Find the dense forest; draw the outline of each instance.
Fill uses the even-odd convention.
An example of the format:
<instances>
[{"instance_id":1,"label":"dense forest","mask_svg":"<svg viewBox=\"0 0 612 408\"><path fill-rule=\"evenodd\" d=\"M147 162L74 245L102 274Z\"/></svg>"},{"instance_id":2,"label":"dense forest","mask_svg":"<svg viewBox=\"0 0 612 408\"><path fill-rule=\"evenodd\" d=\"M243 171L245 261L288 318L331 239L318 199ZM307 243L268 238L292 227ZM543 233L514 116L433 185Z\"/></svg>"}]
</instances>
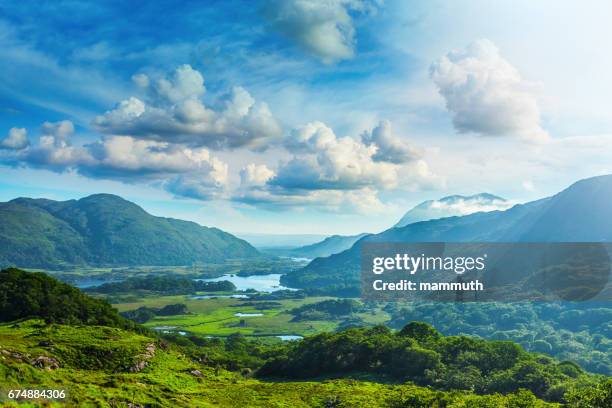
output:
<instances>
[{"instance_id":1,"label":"dense forest","mask_svg":"<svg viewBox=\"0 0 612 408\"><path fill-rule=\"evenodd\" d=\"M171 305L167 305L161 308L152 308L144 306L134 310L127 311L120 313L122 316L135 322L141 324L145 323L150 320L156 316L170 316L189 313L185 304L171 304Z\"/></svg>"},{"instance_id":2,"label":"dense forest","mask_svg":"<svg viewBox=\"0 0 612 408\"><path fill-rule=\"evenodd\" d=\"M391 315L390 326L399 329L413 320L426 322L433 325L445 335L464 335L477 336L488 339L513 340L529 351L545 353L562 360L568 360L576 362L589 371L608 375L612 375L612 311L607 305L588 302L530 303L424 303L388 303L384 309Z\"/></svg>"},{"instance_id":3,"label":"dense forest","mask_svg":"<svg viewBox=\"0 0 612 408\"><path fill-rule=\"evenodd\" d=\"M357 312L365 310L364 306L359 302L352 299L334 299L306 305L291 310L291 312L294 316L294 321L308 320L319 320L336 319L342 317L347 317Z\"/></svg>"},{"instance_id":4,"label":"dense forest","mask_svg":"<svg viewBox=\"0 0 612 408\"><path fill-rule=\"evenodd\" d=\"M50 277L43 273L30 273L14 268L10 268L0 271L0 322L7 322L30 318L40 318L49 323L100 325L125 328L135 328L134 323L120 316L106 301L92 298L86 295L76 288Z\"/></svg>"},{"instance_id":5,"label":"dense forest","mask_svg":"<svg viewBox=\"0 0 612 408\"><path fill-rule=\"evenodd\" d=\"M132 277L120 282L116 282L106 283L98 286L87 288L85 291L109 294L134 291L135 290L145 290L155 292L161 294L193 294L197 292L230 291L236 290L235 285L228 281L207 282L186 277L167 275L147 275L145 276Z\"/></svg>"}]
</instances>

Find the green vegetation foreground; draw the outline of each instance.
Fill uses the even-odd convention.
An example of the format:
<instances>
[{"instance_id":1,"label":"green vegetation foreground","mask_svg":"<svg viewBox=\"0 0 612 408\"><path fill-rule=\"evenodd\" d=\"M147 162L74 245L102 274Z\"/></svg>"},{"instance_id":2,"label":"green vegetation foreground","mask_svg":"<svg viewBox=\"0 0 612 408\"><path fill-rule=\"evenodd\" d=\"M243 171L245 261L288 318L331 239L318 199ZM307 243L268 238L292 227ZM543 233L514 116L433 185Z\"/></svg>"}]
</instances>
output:
<instances>
[{"instance_id":1,"label":"green vegetation foreground","mask_svg":"<svg viewBox=\"0 0 612 408\"><path fill-rule=\"evenodd\" d=\"M406 407L523 407L556 406L558 402L569 407L609 407L612 396L612 380L586 373L574 364L559 362L543 355L528 353L512 342L479 340L458 336L444 337L427 324L410 322L402 331L392 331L384 327L352 329L335 333L325 333L296 342L267 344L232 335L225 340L193 336L171 336L164 340L138 328L134 329L109 306L47 276L12 269L0 272L0 318L12 321L0 325L0 397L5 399L10 389L65 389L68 396L64 402L80 406L166 406Z\"/></svg>"}]
</instances>

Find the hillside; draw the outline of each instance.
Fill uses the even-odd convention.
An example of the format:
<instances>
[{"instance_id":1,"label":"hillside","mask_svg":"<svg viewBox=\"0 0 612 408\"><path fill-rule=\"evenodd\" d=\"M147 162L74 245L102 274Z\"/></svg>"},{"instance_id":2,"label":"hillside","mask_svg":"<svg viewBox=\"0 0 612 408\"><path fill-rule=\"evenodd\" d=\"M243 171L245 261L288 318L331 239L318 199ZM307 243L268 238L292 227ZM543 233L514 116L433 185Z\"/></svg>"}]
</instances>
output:
<instances>
[{"instance_id":1,"label":"hillside","mask_svg":"<svg viewBox=\"0 0 612 408\"><path fill-rule=\"evenodd\" d=\"M381 326L343 330L333 333L323 333L293 342L272 342L233 335L223 339L188 333L184 335L170 334L163 338L134 326L126 330L105 319L116 314L105 302L92 299L78 290L39 273L30 273L13 269L1 272L0 296L4 323L0 323L0 389L30 389L65 390L65 396L56 400L55 405L87 406L92 405L128 406L207 406L376 407L494 407L554 407L556 402L567 402L569 407L603 407L612 392L612 381L587 373L574 363L560 362L542 354L528 353L515 343L507 341L488 341L459 336L444 337L426 323L410 322L398 331ZM591 405L576 405L586 400L591 401ZM87 317L79 317L82 310L87 310Z\"/></svg>"},{"instance_id":2,"label":"hillside","mask_svg":"<svg viewBox=\"0 0 612 408\"><path fill-rule=\"evenodd\" d=\"M135 326L132 322L121 317L106 301L89 297L76 288L55 279L43 273L32 273L13 268L0 271L0 322L5 322L30 318L40 318L47 322L76 324L101 325L125 328L134 328Z\"/></svg>"},{"instance_id":3,"label":"hillside","mask_svg":"<svg viewBox=\"0 0 612 408\"><path fill-rule=\"evenodd\" d=\"M374 242L612 242L612 206L608 200L612 195L612 175L581 180L552 197L515 206L505 211L482 212L459 217L451 217L414 223L400 228L392 228L381 233L364 237L348 250L330 257L315 259L305 267L284 276L282 282L286 286L298 288L329 288L337 292L357 294L359 287L359 259L360 243L365 241Z\"/></svg>"},{"instance_id":4,"label":"hillside","mask_svg":"<svg viewBox=\"0 0 612 408\"><path fill-rule=\"evenodd\" d=\"M16 327L6 324L0 325L0 354L4 357L0 361L0 385L5 389L21 389L26 388L66 390L66 398L55 402L52 406L83 406L236 407L266 407L275 406L300 407L407 407L420 406L475 407L511 406L516 407L555 407L559 405L538 400L530 391L521 391L504 396L499 394L477 395L469 391L439 391L409 384L403 385L367 380L346 379L295 381L264 381L253 378L251 369L228 371L220 366L207 365L204 360L199 361L187 350L161 340L107 327L77 327L58 325L44 326L38 321L27 321ZM574 399L586 393L594 398L603 399L606 383L596 388L578 390L567 396ZM257 346L238 339L227 348L234 353ZM212 349L205 346L202 350Z\"/></svg>"},{"instance_id":5,"label":"hillside","mask_svg":"<svg viewBox=\"0 0 612 408\"><path fill-rule=\"evenodd\" d=\"M354 243L368 234L366 233L359 234L350 236L334 235L327 237L321 241L313 244L302 246L297 248L282 250L275 250L273 253L280 255L302 258L312 259L320 257L327 257L334 254L339 253L352 247Z\"/></svg>"},{"instance_id":6,"label":"hillside","mask_svg":"<svg viewBox=\"0 0 612 408\"><path fill-rule=\"evenodd\" d=\"M394 227L399 228L413 223L454 216L461 216L479 212L484 212L498 210L503 210L509 208L512 204L503 198L487 193L482 193L469 196L457 195L447 196L437 200L430 200L422 202L408 211Z\"/></svg>"},{"instance_id":7,"label":"hillside","mask_svg":"<svg viewBox=\"0 0 612 408\"><path fill-rule=\"evenodd\" d=\"M153 216L135 204L114 195L106 194L96 194L78 200L58 201L43 199L20 198L0 204L0 266L11 266L52 269L68 265L110 266L127 265L187 265L199 262L222 261L229 258L247 258L259 256L259 252L248 243L216 228L204 227L192 222Z\"/></svg>"}]
</instances>

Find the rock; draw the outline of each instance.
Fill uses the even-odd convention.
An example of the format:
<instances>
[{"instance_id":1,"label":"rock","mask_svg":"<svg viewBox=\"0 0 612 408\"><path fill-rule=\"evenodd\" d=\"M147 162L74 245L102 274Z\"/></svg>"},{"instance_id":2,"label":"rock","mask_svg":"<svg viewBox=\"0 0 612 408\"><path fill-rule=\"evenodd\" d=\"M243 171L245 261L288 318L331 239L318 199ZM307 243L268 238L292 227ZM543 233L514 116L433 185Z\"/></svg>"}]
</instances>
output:
<instances>
[{"instance_id":1,"label":"rock","mask_svg":"<svg viewBox=\"0 0 612 408\"><path fill-rule=\"evenodd\" d=\"M148 366L148 362L143 360L138 362L134 365L135 366L130 367L129 372L133 373L137 373L141 371L147 366Z\"/></svg>"},{"instance_id":2,"label":"rock","mask_svg":"<svg viewBox=\"0 0 612 408\"><path fill-rule=\"evenodd\" d=\"M10 352L9 355L14 359L21 361L23 361L24 357L22 354L15 352Z\"/></svg>"},{"instance_id":3,"label":"rock","mask_svg":"<svg viewBox=\"0 0 612 408\"><path fill-rule=\"evenodd\" d=\"M154 357L156 351L156 347L154 343L150 343L146 345L145 352L142 356L147 359Z\"/></svg>"},{"instance_id":4,"label":"rock","mask_svg":"<svg viewBox=\"0 0 612 408\"><path fill-rule=\"evenodd\" d=\"M50 370L54 370L59 368L59 362L57 359L50 357L44 356L40 356L31 361L31 365L38 368L43 369Z\"/></svg>"},{"instance_id":5,"label":"rock","mask_svg":"<svg viewBox=\"0 0 612 408\"><path fill-rule=\"evenodd\" d=\"M198 377L202 377L204 376L202 372L196 369L192 369L194 370L189 371L190 374L195 376Z\"/></svg>"},{"instance_id":6,"label":"rock","mask_svg":"<svg viewBox=\"0 0 612 408\"><path fill-rule=\"evenodd\" d=\"M154 343L149 343L145 348L145 352L138 356L143 359L139 361L131 367L129 368L129 372L134 373L138 373L150 364L146 360L152 359L155 355L156 347Z\"/></svg>"}]
</instances>

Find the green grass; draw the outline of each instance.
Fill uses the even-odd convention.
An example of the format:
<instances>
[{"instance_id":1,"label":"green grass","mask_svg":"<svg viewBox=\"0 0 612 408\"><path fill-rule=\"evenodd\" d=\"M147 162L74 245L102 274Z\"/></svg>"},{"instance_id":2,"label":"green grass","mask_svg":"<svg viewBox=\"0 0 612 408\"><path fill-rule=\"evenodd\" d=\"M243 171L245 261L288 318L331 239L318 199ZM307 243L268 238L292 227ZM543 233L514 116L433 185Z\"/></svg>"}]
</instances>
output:
<instances>
[{"instance_id":1,"label":"green grass","mask_svg":"<svg viewBox=\"0 0 612 408\"><path fill-rule=\"evenodd\" d=\"M4 398L5 406L16 406L15 402L6 400L7 390L28 388L43 389L65 389L69 395L67 401L51 403L47 406L112 407L125 407L132 403L154 407L353 407L433 406L434 402L445 401L447 407L557 406L532 400L532 405L511 405L512 400L534 398L527 396L476 396L466 392L440 392L408 384L397 385L347 379L339 380L292 382L261 381L236 373L204 366L189 360L179 349L162 347L156 340L125 331L96 326L84 326L76 327L56 325L45 326L39 321L20 322L19 327L8 324L0 325L1 350L0 367L0 403ZM120 368L111 369L118 361L140 361L146 345L157 343L155 355L147 360L149 364L139 373L132 373ZM60 363L60 369L48 370L36 368L29 363L30 359L42 355L57 358ZM110 351L114 351L102 362L102 367L83 364L93 355ZM53 347L42 347L37 344L42 341L52 341ZM189 373L192 369L200 370L202 378ZM44 401L30 401L29 406L38 406ZM419 401L420 405L405 405L406 401ZM24 359L13 358L11 353L19 353ZM70 358L80 354L82 358ZM394 405L401 401L404 405Z\"/></svg>"},{"instance_id":2,"label":"green grass","mask_svg":"<svg viewBox=\"0 0 612 408\"><path fill-rule=\"evenodd\" d=\"M112 305L120 311L132 310L142 306L159 308L169 304L184 303L191 314L174 316L158 316L144 325L148 327L165 326L176 326L176 330L186 331L198 334L214 336L227 336L234 333L262 336L271 335L295 334L303 336L333 330L339 325L342 321L323 321L319 320L292 322L293 315L287 312L296 307L329 299L329 297L308 297L304 299L280 300L281 306L273 309L259 310L252 306L240 306L245 300L226 298L204 299L193 299L189 296L152 296L139 298L137 302L121 303ZM253 317L237 317L233 315L238 312L247 313L263 313L265 316ZM373 320L385 318L379 314L363 313L364 320ZM246 321L246 327L240 327L240 320ZM252 299L245 302L253 303Z\"/></svg>"}]
</instances>

